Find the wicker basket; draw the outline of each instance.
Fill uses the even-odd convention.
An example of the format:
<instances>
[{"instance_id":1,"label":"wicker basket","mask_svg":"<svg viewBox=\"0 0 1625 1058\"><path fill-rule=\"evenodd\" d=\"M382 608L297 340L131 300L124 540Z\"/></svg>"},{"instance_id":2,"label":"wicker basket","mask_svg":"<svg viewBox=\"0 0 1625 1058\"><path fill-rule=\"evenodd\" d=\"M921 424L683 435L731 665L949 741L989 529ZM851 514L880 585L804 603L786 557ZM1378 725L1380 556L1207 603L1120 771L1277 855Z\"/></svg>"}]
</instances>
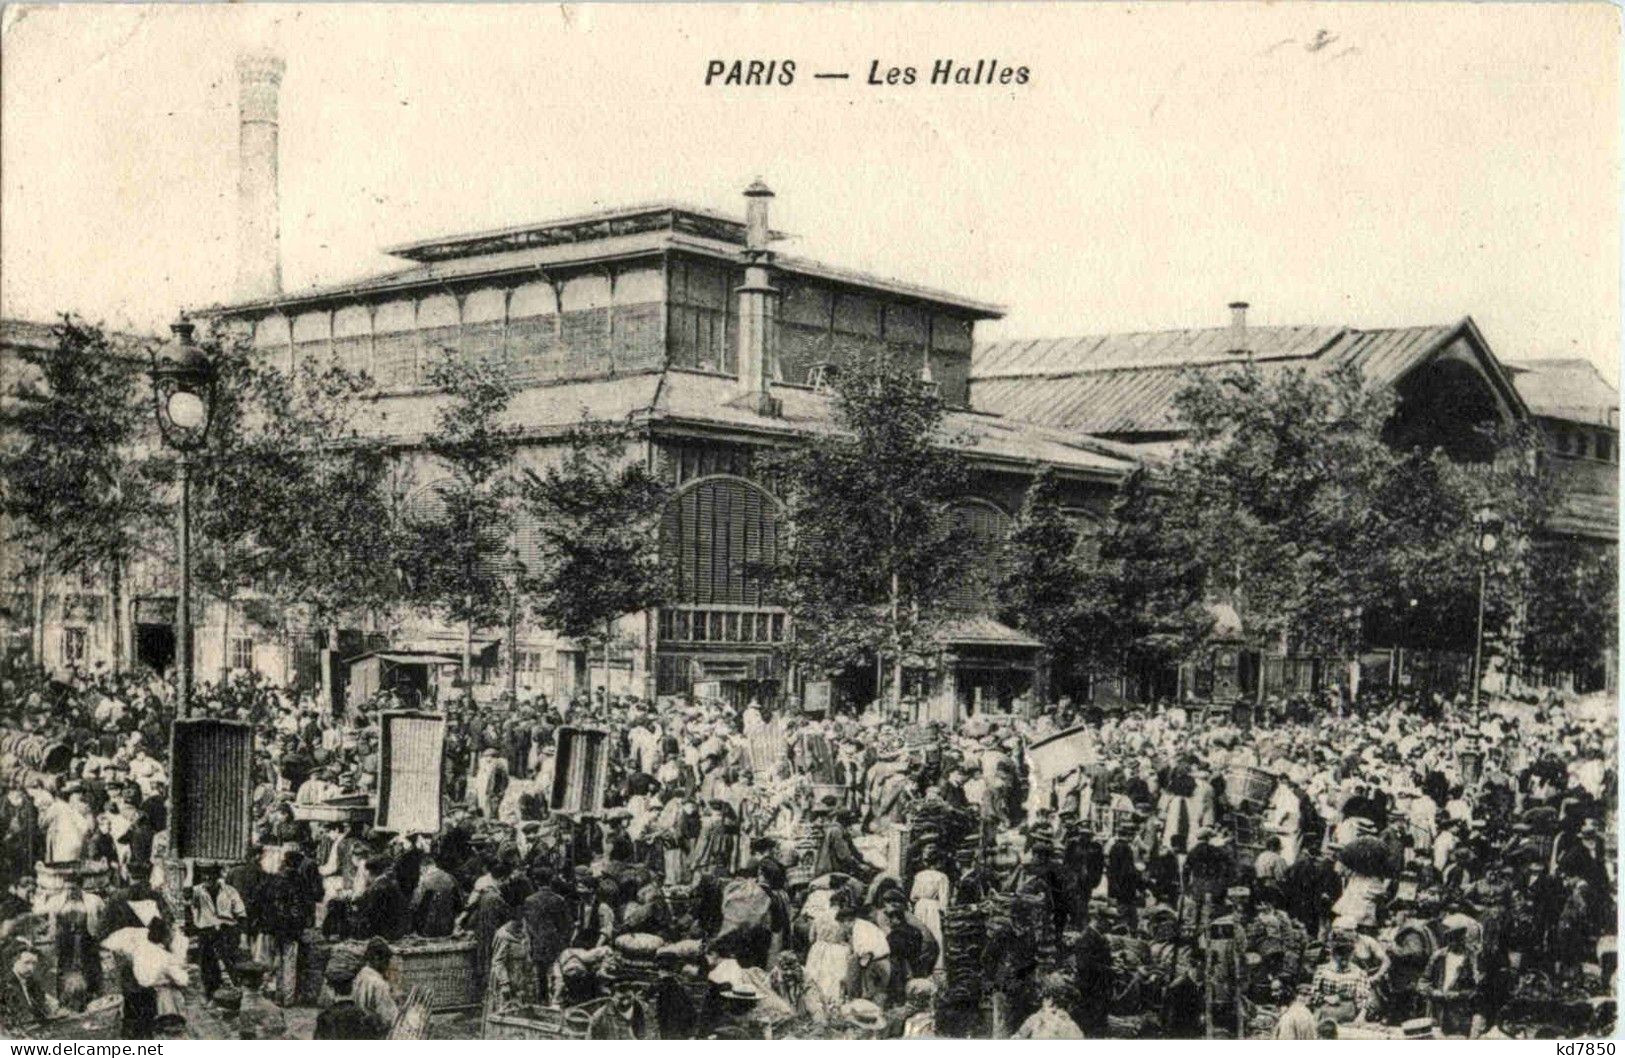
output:
<instances>
[{"instance_id":1,"label":"wicker basket","mask_svg":"<svg viewBox=\"0 0 1625 1058\"><path fill-rule=\"evenodd\" d=\"M538 1007L525 1007L512 1011L487 1015L484 1021L483 1038L489 1040L578 1040L586 1038L595 1003L570 1008Z\"/></svg>"},{"instance_id":2,"label":"wicker basket","mask_svg":"<svg viewBox=\"0 0 1625 1058\"><path fill-rule=\"evenodd\" d=\"M414 987L422 989L433 1012L468 1009L478 1004L475 972L476 940L471 936L438 940L407 946L399 942L391 944L392 956L386 976L396 995L407 995Z\"/></svg>"}]
</instances>

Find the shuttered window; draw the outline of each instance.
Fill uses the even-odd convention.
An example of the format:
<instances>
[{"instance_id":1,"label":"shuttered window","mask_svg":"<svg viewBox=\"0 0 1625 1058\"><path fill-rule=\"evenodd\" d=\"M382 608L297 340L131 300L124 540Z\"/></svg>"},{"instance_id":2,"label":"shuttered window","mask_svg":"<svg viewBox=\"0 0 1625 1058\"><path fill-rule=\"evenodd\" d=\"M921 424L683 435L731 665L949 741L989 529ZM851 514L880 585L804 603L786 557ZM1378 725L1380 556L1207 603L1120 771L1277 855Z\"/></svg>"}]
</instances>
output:
<instances>
[{"instance_id":1,"label":"shuttered window","mask_svg":"<svg viewBox=\"0 0 1625 1058\"><path fill-rule=\"evenodd\" d=\"M662 553L676 580L678 603L757 606L762 604L761 585L752 568L777 560L777 513L772 499L758 487L739 480L702 481L670 502L662 523Z\"/></svg>"},{"instance_id":2,"label":"shuttered window","mask_svg":"<svg viewBox=\"0 0 1625 1058\"><path fill-rule=\"evenodd\" d=\"M954 513L960 524L972 537L975 555L970 573L952 594L950 604L956 609L968 612L985 612L991 609L993 597L991 588L998 583L1002 547L1011 527L1011 519L1001 511L985 503L965 503L954 507Z\"/></svg>"}]
</instances>

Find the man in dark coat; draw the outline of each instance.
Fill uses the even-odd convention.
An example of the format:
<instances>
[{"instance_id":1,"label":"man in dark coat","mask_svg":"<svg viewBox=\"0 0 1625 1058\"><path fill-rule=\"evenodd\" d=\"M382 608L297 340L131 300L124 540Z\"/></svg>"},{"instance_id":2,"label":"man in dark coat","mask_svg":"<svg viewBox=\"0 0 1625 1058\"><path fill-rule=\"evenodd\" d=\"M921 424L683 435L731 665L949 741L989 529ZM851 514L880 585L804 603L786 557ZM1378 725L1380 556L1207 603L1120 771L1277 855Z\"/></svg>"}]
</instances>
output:
<instances>
[{"instance_id":1,"label":"man in dark coat","mask_svg":"<svg viewBox=\"0 0 1625 1058\"><path fill-rule=\"evenodd\" d=\"M530 941L532 961L536 969L537 984L541 1000L546 1001L549 985L549 970L565 947L574 923L574 909L556 890L551 872L543 870L536 874L537 889L523 904L521 912Z\"/></svg>"},{"instance_id":2,"label":"man in dark coat","mask_svg":"<svg viewBox=\"0 0 1625 1058\"><path fill-rule=\"evenodd\" d=\"M358 936L380 936L388 940L397 940L410 932L412 920L408 902L400 887L393 867L388 859L380 856L367 861L368 884L356 900L352 913L354 919L352 932Z\"/></svg>"},{"instance_id":3,"label":"man in dark coat","mask_svg":"<svg viewBox=\"0 0 1625 1058\"><path fill-rule=\"evenodd\" d=\"M1314 845L1306 845L1295 862L1288 868L1281 888L1286 901L1288 913L1302 925L1310 936L1316 936L1341 888L1335 870L1329 861L1320 856Z\"/></svg>"},{"instance_id":4,"label":"man in dark coat","mask_svg":"<svg viewBox=\"0 0 1625 1058\"><path fill-rule=\"evenodd\" d=\"M42 846L43 836L39 823L38 809L25 791L11 787L0 805L0 880L8 887L24 876L32 876L38 848Z\"/></svg>"},{"instance_id":5,"label":"man in dark coat","mask_svg":"<svg viewBox=\"0 0 1625 1058\"><path fill-rule=\"evenodd\" d=\"M439 859L432 857L420 878L411 901L413 931L424 937L446 937L452 934L463 905L463 897L460 885Z\"/></svg>"},{"instance_id":6,"label":"man in dark coat","mask_svg":"<svg viewBox=\"0 0 1625 1058\"><path fill-rule=\"evenodd\" d=\"M128 875L132 881L139 879L145 880L151 874L151 860L155 835L155 829L144 811L138 811L135 820L122 836L116 841L129 847L126 867Z\"/></svg>"},{"instance_id":7,"label":"man in dark coat","mask_svg":"<svg viewBox=\"0 0 1625 1058\"><path fill-rule=\"evenodd\" d=\"M483 993L486 978L490 969L491 951L496 933L513 918L512 909L504 897L504 882L509 871L504 863L493 866L492 876L498 884L489 886L477 893L468 916L468 926L473 932L476 942L474 969L477 988Z\"/></svg>"},{"instance_id":8,"label":"man in dark coat","mask_svg":"<svg viewBox=\"0 0 1625 1058\"><path fill-rule=\"evenodd\" d=\"M1067 841L1064 856L1064 867L1066 883L1062 888L1063 899L1057 901L1057 925L1063 932L1070 921L1075 929L1087 919L1089 898L1099 884L1104 874L1106 858L1104 848L1094 836L1091 825L1085 823L1074 830Z\"/></svg>"},{"instance_id":9,"label":"man in dark coat","mask_svg":"<svg viewBox=\"0 0 1625 1058\"><path fill-rule=\"evenodd\" d=\"M1086 910L1085 918L1078 922L1079 931L1065 935L1077 985L1077 1003L1069 1012L1088 1038L1105 1039L1109 1028L1107 1019L1115 986L1112 951L1108 940L1096 924L1088 918Z\"/></svg>"},{"instance_id":10,"label":"man in dark coat","mask_svg":"<svg viewBox=\"0 0 1625 1058\"><path fill-rule=\"evenodd\" d=\"M154 793L144 800L141 806L142 814L146 817L155 833L162 833L167 829L168 811L167 793L162 783L154 781Z\"/></svg>"}]
</instances>

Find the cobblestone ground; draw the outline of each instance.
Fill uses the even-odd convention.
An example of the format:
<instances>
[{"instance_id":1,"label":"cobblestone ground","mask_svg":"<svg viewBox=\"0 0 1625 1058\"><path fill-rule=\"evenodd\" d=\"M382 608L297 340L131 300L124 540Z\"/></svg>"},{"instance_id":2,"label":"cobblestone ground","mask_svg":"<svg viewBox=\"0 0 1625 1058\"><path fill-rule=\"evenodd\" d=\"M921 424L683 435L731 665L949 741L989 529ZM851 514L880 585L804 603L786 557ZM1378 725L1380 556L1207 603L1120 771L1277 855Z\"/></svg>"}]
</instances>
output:
<instances>
[{"instance_id":1,"label":"cobblestone ground","mask_svg":"<svg viewBox=\"0 0 1625 1058\"><path fill-rule=\"evenodd\" d=\"M118 1038L120 1011L115 1004L95 1013L76 1018L59 1019L33 1035L37 1038L57 1040L112 1040ZM207 1040L230 1038L230 1033L199 992L189 990L185 999L189 1038ZM478 1016L469 1012L436 1016L431 1021L430 1038L440 1040L462 1040L478 1038L480 1029ZM290 1007L282 1009L290 1039L312 1039L319 1007Z\"/></svg>"}]
</instances>

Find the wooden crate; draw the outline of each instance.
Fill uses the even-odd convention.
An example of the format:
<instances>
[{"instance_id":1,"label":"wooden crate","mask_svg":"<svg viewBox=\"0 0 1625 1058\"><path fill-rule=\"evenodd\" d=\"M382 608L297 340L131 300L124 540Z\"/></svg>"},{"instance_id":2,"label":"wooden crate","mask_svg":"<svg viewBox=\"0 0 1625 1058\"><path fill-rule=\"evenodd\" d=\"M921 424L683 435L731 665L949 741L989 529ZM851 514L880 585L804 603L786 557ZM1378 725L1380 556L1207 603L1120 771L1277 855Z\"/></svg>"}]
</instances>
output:
<instances>
[{"instance_id":1,"label":"wooden crate","mask_svg":"<svg viewBox=\"0 0 1625 1058\"><path fill-rule=\"evenodd\" d=\"M448 938L405 947L399 942L391 944L392 957L386 975L394 993L401 996L407 995L413 988L421 988L427 997L431 1012L468 1009L478 1004L475 973L476 941L472 936Z\"/></svg>"}]
</instances>

